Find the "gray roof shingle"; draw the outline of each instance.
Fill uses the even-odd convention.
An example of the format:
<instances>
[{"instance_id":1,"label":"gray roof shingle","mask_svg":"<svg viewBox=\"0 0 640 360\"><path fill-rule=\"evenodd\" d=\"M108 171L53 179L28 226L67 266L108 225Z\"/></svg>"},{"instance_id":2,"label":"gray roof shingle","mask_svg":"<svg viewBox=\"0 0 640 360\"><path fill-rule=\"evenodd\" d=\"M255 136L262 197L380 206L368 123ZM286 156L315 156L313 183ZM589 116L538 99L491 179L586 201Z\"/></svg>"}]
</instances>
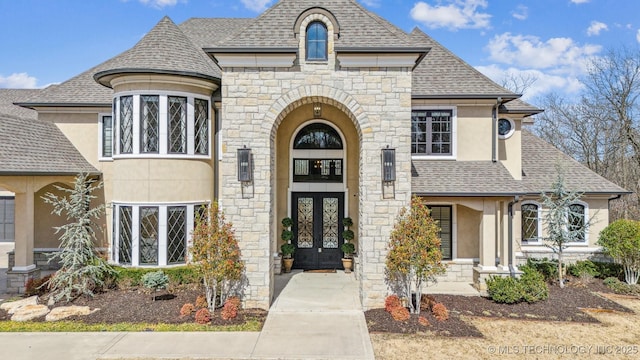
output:
<instances>
[{"instance_id":1,"label":"gray roof shingle","mask_svg":"<svg viewBox=\"0 0 640 360\"><path fill-rule=\"evenodd\" d=\"M99 172L90 164L86 160L54 124L47 122L31 119L22 119L6 117L0 117L0 175L45 175L76 174L82 172L93 173Z\"/></svg>"},{"instance_id":2,"label":"gray roof shingle","mask_svg":"<svg viewBox=\"0 0 640 360\"><path fill-rule=\"evenodd\" d=\"M340 35L335 44L336 50L343 48L359 48L382 47L399 48L413 46L411 39L406 33L369 11L353 0L328 0L320 2L316 0L282 0L262 14L242 30L218 44L219 48L284 48L297 49L299 40L294 35L294 25L299 15L309 8L320 7L332 13L336 18L340 27Z\"/></svg>"},{"instance_id":3,"label":"gray roof shingle","mask_svg":"<svg viewBox=\"0 0 640 360\"><path fill-rule=\"evenodd\" d=\"M152 29L132 48L102 64L101 69L93 77L105 86L110 86L108 82L109 75L124 73L160 73L177 74L208 79L209 80L220 79L221 75L220 69L204 51L193 43L172 20L166 16Z\"/></svg>"},{"instance_id":4,"label":"gray roof shingle","mask_svg":"<svg viewBox=\"0 0 640 360\"><path fill-rule=\"evenodd\" d=\"M433 160L412 160L412 192L417 195L432 196L509 196L526 194L527 190L520 181L514 179L502 163L489 161L455 161Z\"/></svg>"},{"instance_id":5,"label":"gray roof shingle","mask_svg":"<svg viewBox=\"0 0 640 360\"><path fill-rule=\"evenodd\" d=\"M190 38L195 45L201 48L207 48L216 46L221 42L233 34L243 29L255 20L254 18L191 18L182 23L178 26L186 36Z\"/></svg>"},{"instance_id":6,"label":"gray roof shingle","mask_svg":"<svg viewBox=\"0 0 640 360\"><path fill-rule=\"evenodd\" d=\"M553 183L557 178L557 166L564 174L566 186L573 191L596 194L617 194L628 193L628 191L599 175L567 155L552 145L525 129L522 132L522 155L523 183L529 189L530 193L538 193L550 191Z\"/></svg>"},{"instance_id":7,"label":"gray roof shingle","mask_svg":"<svg viewBox=\"0 0 640 360\"><path fill-rule=\"evenodd\" d=\"M42 90L38 89L0 89L0 117L7 117L25 119L30 119L34 120L38 118L37 112L33 110L15 105L14 103L22 101L38 94Z\"/></svg>"}]
</instances>

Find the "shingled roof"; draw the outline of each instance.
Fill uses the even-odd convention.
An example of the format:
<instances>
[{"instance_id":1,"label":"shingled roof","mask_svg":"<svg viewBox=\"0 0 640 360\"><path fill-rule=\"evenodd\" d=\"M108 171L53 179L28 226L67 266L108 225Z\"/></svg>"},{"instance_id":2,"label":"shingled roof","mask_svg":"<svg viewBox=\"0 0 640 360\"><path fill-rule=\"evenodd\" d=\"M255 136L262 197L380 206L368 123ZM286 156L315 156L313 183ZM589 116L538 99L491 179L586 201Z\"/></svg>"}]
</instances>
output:
<instances>
[{"instance_id":1,"label":"shingled roof","mask_svg":"<svg viewBox=\"0 0 640 360\"><path fill-rule=\"evenodd\" d=\"M532 194L551 191L553 182L557 179L557 167L564 173L566 187L574 191L595 194L621 194L629 192L599 175L550 144L524 128L522 134L522 158L523 182Z\"/></svg>"},{"instance_id":2,"label":"shingled roof","mask_svg":"<svg viewBox=\"0 0 640 360\"><path fill-rule=\"evenodd\" d=\"M0 175L64 175L77 174L81 172L92 173L100 172L90 165L86 160L56 126L52 123L31 119L24 119L5 117L0 116Z\"/></svg>"},{"instance_id":3,"label":"shingled roof","mask_svg":"<svg viewBox=\"0 0 640 360\"><path fill-rule=\"evenodd\" d=\"M15 105L14 103L22 101L31 97L42 91L39 89L0 89L0 117L5 117L27 119L37 119L38 117L37 112L33 110Z\"/></svg>"},{"instance_id":4,"label":"shingled roof","mask_svg":"<svg viewBox=\"0 0 640 360\"><path fill-rule=\"evenodd\" d=\"M209 80L219 80L221 76L220 70L202 49L196 46L180 29L172 20L166 16L152 29L132 48L104 63L101 70L93 76L97 81L106 86L110 86L109 79L112 75L127 73L152 73L173 74L201 78Z\"/></svg>"},{"instance_id":5,"label":"shingled roof","mask_svg":"<svg viewBox=\"0 0 640 360\"><path fill-rule=\"evenodd\" d=\"M412 160L412 192L417 195L424 196L505 196L524 195L529 191L520 181L514 179L502 163L489 161L455 161L433 160Z\"/></svg>"},{"instance_id":6,"label":"shingled roof","mask_svg":"<svg viewBox=\"0 0 640 360\"><path fill-rule=\"evenodd\" d=\"M396 48L409 47L414 45L409 35L363 7L354 0L328 0L320 2L316 0L282 0L262 14L242 30L218 44L216 48L255 49L261 48L280 49L298 49L299 40L294 35L294 25L300 14L310 8L319 7L328 11L335 17L339 24L340 30L340 36L335 42L335 47L338 52L342 48L369 48L373 46L380 47Z\"/></svg>"},{"instance_id":7,"label":"shingled roof","mask_svg":"<svg viewBox=\"0 0 640 360\"><path fill-rule=\"evenodd\" d=\"M178 26L186 36L190 38L195 45L201 48L215 47L230 36L238 32L256 20L253 18L191 18L180 24Z\"/></svg>"}]
</instances>

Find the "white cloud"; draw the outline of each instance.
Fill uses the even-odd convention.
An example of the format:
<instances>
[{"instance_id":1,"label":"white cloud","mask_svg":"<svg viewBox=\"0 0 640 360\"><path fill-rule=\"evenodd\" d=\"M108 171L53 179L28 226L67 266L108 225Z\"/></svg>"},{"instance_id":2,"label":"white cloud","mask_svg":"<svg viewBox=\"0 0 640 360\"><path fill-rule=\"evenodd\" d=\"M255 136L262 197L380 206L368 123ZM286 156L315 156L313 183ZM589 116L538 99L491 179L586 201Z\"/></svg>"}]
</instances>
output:
<instances>
[{"instance_id":1,"label":"white cloud","mask_svg":"<svg viewBox=\"0 0 640 360\"><path fill-rule=\"evenodd\" d=\"M569 97L578 96L584 85L580 81L578 76L565 76L541 71L534 69L520 69L513 67L502 68L498 65L493 64L488 66L477 66L476 69L490 78L497 83L501 84L510 77L517 78L532 78L537 79L533 83L524 93L522 97L523 101L531 102L535 99L545 94L553 92L566 94Z\"/></svg>"},{"instance_id":2,"label":"white cloud","mask_svg":"<svg viewBox=\"0 0 640 360\"><path fill-rule=\"evenodd\" d=\"M601 50L601 46L588 44L581 46L577 44L570 38L551 38L545 41L535 36L525 35L513 35L509 33L503 33L492 38L487 46L490 53L490 59L505 64L514 65L527 68L540 69L545 69L562 68L570 72L581 72L585 69L588 58L596 54Z\"/></svg>"},{"instance_id":3,"label":"white cloud","mask_svg":"<svg viewBox=\"0 0 640 360\"><path fill-rule=\"evenodd\" d=\"M161 9L167 6L174 6L177 4L178 0L139 0L142 4L150 6L156 8Z\"/></svg>"},{"instance_id":4,"label":"white cloud","mask_svg":"<svg viewBox=\"0 0 640 360\"><path fill-rule=\"evenodd\" d=\"M528 7L527 7L523 5L518 5L515 10L511 12L511 15L515 18L519 20L526 20L528 17Z\"/></svg>"},{"instance_id":5,"label":"white cloud","mask_svg":"<svg viewBox=\"0 0 640 360\"><path fill-rule=\"evenodd\" d=\"M581 4L589 2L591 0L570 0L572 3L577 4Z\"/></svg>"},{"instance_id":6,"label":"white cloud","mask_svg":"<svg viewBox=\"0 0 640 360\"><path fill-rule=\"evenodd\" d=\"M592 21L590 25L587 30L587 35L590 36L595 36L599 35L601 31L606 30L604 31L608 30L608 26L604 23L597 21Z\"/></svg>"},{"instance_id":7,"label":"white cloud","mask_svg":"<svg viewBox=\"0 0 640 360\"><path fill-rule=\"evenodd\" d=\"M381 4L381 0L361 0L360 2L367 6L374 7L379 7Z\"/></svg>"},{"instance_id":8,"label":"white cloud","mask_svg":"<svg viewBox=\"0 0 640 360\"><path fill-rule=\"evenodd\" d=\"M242 4L248 9L256 12L260 12L265 10L272 2L272 0L241 0Z\"/></svg>"},{"instance_id":9,"label":"white cloud","mask_svg":"<svg viewBox=\"0 0 640 360\"><path fill-rule=\"evenodd\" d=\"M491 15L487 13L480 12L479 9L483 8L487 8L488 4L486 0L447 0L448 5L440 5L432 6L423 1L417 2L411 10L410 14L412 19L419 22L432 29L439 28L448 28L452 30L471 28L475 29L480 28L489 28Z\"/></svg>"},{"instance_id":10,"label":"white cloud","mask_svg":"<svg viewBox=\"0 0 640 360\"><path fill-rule=\"evenodd\" d=\"M30 76L26 73L14 73L6 77L0 76L0 88L14 88L18 89L23 88L36 88L37 78Z\"/></svg>"}]
</instances>

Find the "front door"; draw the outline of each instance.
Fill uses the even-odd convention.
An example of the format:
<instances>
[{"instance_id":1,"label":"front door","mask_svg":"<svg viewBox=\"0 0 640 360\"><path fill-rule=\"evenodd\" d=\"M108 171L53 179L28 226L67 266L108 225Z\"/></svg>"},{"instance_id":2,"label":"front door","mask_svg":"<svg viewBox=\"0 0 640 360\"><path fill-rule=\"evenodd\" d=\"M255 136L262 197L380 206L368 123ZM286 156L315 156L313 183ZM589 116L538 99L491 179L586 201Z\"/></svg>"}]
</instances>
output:
<instances>
[{"instance_id":1,"label":"front door","mask_svg":"<svg viewBox=\"0 0 640 360\"><path fill-rule=\"evenodd\" d=\"M313 193L300 193L292 193L293 235L293 242L297 247L294 258L294 267L300 269L334 269L341 268L342 253L340 247L343 242L342 234L344 211L344 193L327 193L323 192Z\"/></svg>"}]
</instances>

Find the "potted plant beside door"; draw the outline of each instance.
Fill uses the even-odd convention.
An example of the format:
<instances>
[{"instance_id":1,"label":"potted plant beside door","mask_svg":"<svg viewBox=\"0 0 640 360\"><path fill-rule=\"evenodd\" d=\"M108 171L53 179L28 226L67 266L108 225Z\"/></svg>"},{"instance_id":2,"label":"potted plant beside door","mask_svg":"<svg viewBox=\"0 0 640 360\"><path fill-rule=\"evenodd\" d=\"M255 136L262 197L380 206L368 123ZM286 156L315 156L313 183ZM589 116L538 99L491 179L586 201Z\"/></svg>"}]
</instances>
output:
<instances>
[{"instance_id":1,"label":"potted plant beside door","mask_svg":"<svg viewBox=\"0 0 640 360\"><path fill-rule=\"evenodd\" d=\"M355 252L355 245L351 242L354 238L354 232L350 228L353 224L352 218L347 217L343 219L343 224L345 228L342 234L344 241L345 242L341 245L341 249L344 254L342 261L345 273L351 273L353 266L353 255Z\"/></svg>"},{"instance_id":2,"label":"potted plant beside door","mask_svg":"<svg viewBox=\"0 0 640 360\"><path fill-rule=\"evenodd\" d=\"M281 250L283 259L284 270L285 274L290 272L293 264L293 255L295 251L295 245L292 244L291 241L293 237L293 233L290 229L293 224L292 218L285 217L282 221L283 230L281 236L283 243L281 246Z\"/></svg>"}]
</instances>

